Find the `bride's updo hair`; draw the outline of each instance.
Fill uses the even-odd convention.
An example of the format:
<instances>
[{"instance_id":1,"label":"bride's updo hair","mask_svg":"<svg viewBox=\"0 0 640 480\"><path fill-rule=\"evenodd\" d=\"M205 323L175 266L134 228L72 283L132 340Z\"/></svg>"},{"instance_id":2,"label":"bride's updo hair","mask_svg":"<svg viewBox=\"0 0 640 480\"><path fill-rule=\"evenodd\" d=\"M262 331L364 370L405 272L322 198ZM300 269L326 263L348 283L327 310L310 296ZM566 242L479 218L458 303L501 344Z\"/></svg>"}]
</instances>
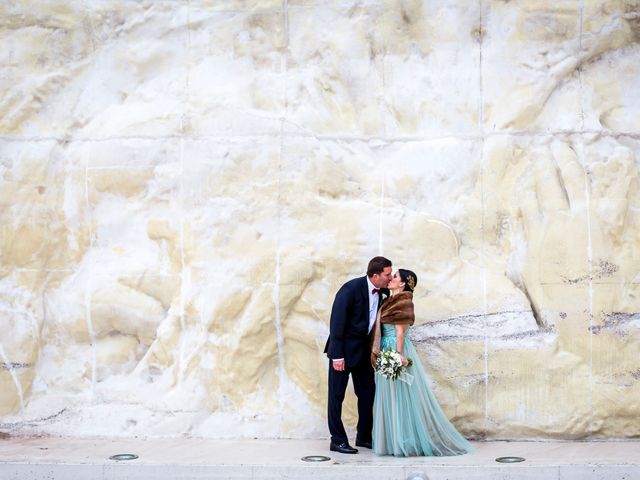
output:
<instances>
[{"instance_id":1,"label":"bride's updo hair","mask_svg":"<svg viewBox=\"0 0 640 480\"><path fill-rule=\"evenodd\" d=\"M404 283L404 291L408 291L413 292L417 283L417 277L415 273L409 270L403 269L399 269L398 271L402 282Z\"/></svg>"}]
</instances>

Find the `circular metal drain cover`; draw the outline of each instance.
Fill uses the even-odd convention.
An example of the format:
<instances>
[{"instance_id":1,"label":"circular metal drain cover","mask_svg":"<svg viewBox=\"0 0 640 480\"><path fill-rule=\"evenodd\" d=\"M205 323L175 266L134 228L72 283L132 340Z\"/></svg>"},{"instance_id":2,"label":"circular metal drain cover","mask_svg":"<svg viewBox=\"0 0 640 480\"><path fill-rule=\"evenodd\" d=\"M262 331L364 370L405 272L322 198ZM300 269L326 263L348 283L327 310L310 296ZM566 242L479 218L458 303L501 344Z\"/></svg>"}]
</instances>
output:
<instances>
[{"instance_id":1,"label":"circular metal drain cover","mask_svg":"<svg viewBox=\"0 0 640 480\"><path fill-rule=\"evenodd\" d=\"M119 461L133 460L139 458L137 455L133 454L115 454L117 455L110 456L109 459Z\"/></svg>"},{"instance_id":2,"label":"circular metal drain cover","mask_svg":"<svg viewBox=\"0 0 640 480\"><path fill-rule=\"evenodd\" d=\"M524 462L526 458L514 456L503 456L505 457L501 457L495 458L496 462L505 463L515 463Z\"/></svg>"},{"instance_id":3,"label":"circular metal drain cover","mask_svg":"<svg viewBox=\"0 0 640 480\"><path fill-rule=\"evenodd\" d=\"M411 473L407 478L407 480L428 480L426 474L422 473Z\"/></svg>"},{"instance_id":4,"label":"circular metal drain cover","mask_svg":"<svg viewBox=\"0 0 640 480\"><path fill-rule=\"evenodd\" d=\"M311 456L306 456L301 458L302 461L311 462L320 462L329 461L330 457L318 455L309 455Z\"/></svg>"}]
</instances>

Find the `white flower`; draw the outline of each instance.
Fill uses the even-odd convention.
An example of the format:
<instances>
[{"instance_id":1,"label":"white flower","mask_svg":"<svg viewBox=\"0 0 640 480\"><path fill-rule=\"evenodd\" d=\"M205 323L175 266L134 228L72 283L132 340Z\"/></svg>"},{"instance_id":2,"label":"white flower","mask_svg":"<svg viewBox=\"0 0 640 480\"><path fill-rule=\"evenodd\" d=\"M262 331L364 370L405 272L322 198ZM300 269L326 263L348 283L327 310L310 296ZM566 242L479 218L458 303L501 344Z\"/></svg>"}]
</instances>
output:
<instances>
[{"instance_id":1,"label":"white flower","mask_svg":"<svg viewBox=\"0 0 640 480\"><path fill-rule=\"evenodd\" d=\"M380 353L376 363L375 372L391 380L396 380L405 368L402 363L402 356L396 351L388 349Z\"/></svg>"}]
</instances>

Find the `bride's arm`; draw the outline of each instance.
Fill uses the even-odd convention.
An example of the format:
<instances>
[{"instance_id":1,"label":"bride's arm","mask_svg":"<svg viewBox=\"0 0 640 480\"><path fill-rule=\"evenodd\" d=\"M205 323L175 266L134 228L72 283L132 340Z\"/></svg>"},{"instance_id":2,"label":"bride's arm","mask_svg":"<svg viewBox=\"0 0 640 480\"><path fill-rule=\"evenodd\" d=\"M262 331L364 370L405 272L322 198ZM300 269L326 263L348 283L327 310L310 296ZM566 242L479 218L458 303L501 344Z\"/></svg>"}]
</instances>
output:
<instances>
[{"instance_id":1,"label":"bride's arm","mask_svg":"<svg viewBox=\"0 0 640 480\"><path fill-rule=\"evenodd\" d=\"M405 358L402 354L404 342L405 334L408 325L395 325L396 335L396 351L402 356L403 360L403 365L408 363Z\"/></svg>"}]
</instances>

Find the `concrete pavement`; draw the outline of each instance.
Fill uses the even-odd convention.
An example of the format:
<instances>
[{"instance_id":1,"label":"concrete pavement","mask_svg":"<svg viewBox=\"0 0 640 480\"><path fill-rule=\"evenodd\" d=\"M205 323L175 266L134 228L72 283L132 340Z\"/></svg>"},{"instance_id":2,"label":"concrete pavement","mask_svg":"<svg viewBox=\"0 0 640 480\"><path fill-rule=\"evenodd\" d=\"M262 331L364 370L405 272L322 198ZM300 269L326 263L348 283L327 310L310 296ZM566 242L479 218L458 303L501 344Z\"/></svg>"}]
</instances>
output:
<instances>
[{"instance_id":1,"label":"concrete pavement","mask_svg":"<svg viewBox=\"0 0 640 480\"><path fill-rule=\"evenodd\" d=\"M361 449L358 455L344 455L328 451L328 440L220 440L188 438L141 439L85 438L27 438L10 437L0 439L0 480L126 480L257 479L344 479L481 480L537 479L564 480L640 480L640 441L582 442L475 442L476 453L457 457L419 457L409 458L377 457L369 450ZM500 464L494 459L501 456L520 456L527 460L517 464ZM127 461L110 461L109 456L121 453L138 454L138 459ZM308 455L330 456L330 461L316 463L303 462L301 458Z\"/></svg>"}]
</instances>

